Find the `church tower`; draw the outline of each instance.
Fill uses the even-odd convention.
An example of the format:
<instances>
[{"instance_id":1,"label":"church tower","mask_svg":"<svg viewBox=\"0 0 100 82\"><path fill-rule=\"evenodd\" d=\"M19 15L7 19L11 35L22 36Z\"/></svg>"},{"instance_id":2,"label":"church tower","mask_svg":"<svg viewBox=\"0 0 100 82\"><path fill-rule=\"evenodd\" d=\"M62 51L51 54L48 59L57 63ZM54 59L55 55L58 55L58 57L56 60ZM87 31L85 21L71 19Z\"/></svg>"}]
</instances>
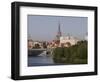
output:
<instances>
[{"instance_id":1,"label":"church tower","mask_svg":"<svg viewBox=\"0 0 100 82\"><path fill-rule=\"evenodd\" d=\"M60 40L60 38L62 35L60 26L60 22L58 25L58 31L56 36L57 40Z\"/></svg>"}]
</instances>

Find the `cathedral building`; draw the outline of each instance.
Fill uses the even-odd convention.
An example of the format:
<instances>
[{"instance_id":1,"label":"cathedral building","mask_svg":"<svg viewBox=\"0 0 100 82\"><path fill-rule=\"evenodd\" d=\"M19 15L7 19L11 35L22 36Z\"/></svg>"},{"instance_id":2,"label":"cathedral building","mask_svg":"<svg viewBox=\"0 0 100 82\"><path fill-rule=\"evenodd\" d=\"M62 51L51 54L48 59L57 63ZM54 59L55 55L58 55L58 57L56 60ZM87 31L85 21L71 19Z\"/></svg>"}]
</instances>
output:
<instances>
[{"instance_id":1,"label":"cathedral building","mask_svg":"<svg viewBox=\"0 0 100 82\"><path fill-rule=\"evenodd\" d=\"M69 35L65 36L62 36L60 24L60 22L58 26L58 31L56 36L55 45L57 47L61 47L62 46L67 47L77 44L77 42L80 40L74 37Z\"/></svg>"}]
</instances>

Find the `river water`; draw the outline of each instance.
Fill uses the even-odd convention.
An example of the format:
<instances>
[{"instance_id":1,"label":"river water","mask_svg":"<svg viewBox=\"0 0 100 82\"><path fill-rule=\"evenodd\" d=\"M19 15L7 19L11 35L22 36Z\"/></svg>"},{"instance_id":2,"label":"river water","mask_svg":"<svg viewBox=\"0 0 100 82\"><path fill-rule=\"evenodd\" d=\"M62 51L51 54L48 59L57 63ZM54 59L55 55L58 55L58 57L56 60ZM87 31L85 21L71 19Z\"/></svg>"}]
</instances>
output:
<instances>
[{"instance_id":1,"label":"river water","mask_svg":"<svg viewBox=\"0 0 100 82\"><path fill-rule=\"evenodd\" d=\"M53 60L51 56L29 56L28 59L28 66L43 66L47 65L45 66L50 65L55 65L55 62L54 64Z\"/></svg>"},{"instance_id":2,"label":"river water","mask_svg":"<svg viewBox=\"0 0 100 82\"><path fill-rule=\"evenodd\" d=\"M43 53L37 56L28 56L28 66L44 66L51 65L55 65L54 61L53 60L52 56L49 55L48 57L44 51Z\"/></svg>"}]
</instances>

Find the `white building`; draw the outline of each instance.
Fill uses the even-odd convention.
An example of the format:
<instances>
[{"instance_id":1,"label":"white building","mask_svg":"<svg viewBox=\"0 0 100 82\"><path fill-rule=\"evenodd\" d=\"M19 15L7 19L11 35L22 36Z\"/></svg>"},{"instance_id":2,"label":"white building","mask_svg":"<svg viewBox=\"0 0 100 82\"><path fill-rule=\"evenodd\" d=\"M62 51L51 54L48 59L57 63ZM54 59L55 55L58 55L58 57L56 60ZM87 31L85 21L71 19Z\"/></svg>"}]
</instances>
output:
<instances>
[{"instance_id":1,"label":"white building","mask_svg":"<svg viewBox=\"0 0 100 82\"><path fill-rule=\"evenodd\" d=\"M71 46L77 44L78 41L80 41L76 38L71 36L61 36L60 39L60 44L62 44L66 47Z\"/></svg>"}]
</instances>

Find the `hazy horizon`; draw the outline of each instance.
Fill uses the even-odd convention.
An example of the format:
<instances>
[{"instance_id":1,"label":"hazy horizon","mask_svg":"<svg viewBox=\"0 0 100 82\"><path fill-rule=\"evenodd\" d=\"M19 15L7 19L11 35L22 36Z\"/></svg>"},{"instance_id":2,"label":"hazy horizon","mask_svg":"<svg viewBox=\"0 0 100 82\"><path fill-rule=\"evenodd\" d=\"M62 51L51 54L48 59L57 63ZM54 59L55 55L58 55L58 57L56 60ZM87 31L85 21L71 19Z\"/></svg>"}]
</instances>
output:
<instances>
[{"instance_id":1,"label":"hazy horizon","mask_svg":"<svg viewBox=\"0 0 100 82\"><path fill-rule=\"evenodd\" d=\"M87 26L88 18L86 17L79 17L63 16L48 16L42 15L44 16L40 15L28 15L28 38L30 38L34 40L45 41L50 41L54 40L57 34L58 30L59 23L60 25L61 31L63 36L65 36L69 34L75 37L82 39L86 36L88 25Z\"/></svg>"}]
</instances>

